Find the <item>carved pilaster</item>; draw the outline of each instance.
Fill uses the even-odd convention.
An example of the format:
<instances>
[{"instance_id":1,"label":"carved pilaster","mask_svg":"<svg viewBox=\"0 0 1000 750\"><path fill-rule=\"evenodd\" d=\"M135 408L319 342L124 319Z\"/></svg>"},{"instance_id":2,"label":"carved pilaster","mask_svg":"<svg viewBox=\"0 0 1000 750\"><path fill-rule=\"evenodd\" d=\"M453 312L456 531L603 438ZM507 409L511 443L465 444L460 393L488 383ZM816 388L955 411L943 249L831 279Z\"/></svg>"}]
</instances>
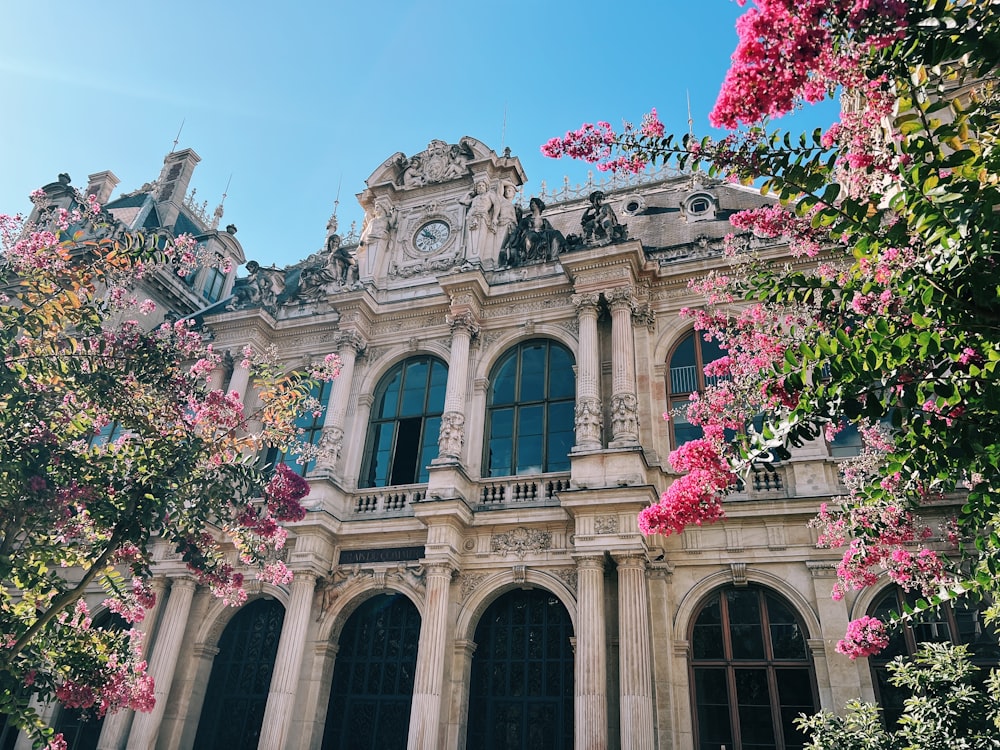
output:
<instances>
[{"instance_id":1,"label":"carved pilaster","mask_svg":"<svg viewBox=\"0 0 1000 750\"><path fill-rule=\"evenodd\" d=\"M577 398L575 424L576 432L576 448L584 450L594 450L602 448L602 410L599 388L600 355L597 328L599 297L596 293L573 295L573 301L576 306L579 325L579 351L577 365Z\"/></svg>"},{"instance_id":2,"label":"carved pilaster","mask_svg":"<svg viewBox=\"0 0 1000 750\"><path fill-rule=\"evenodd\" d=\"M631 393L620 393L612 396L611 402L612 408L612 429L616 440L623 435L638 437L637 397Z\"/></svg>"},{"instance_id":3,"label":"carved pilaster","mask_svg":"<svg viewBox=\"0 0 1000 750\"><path fill-rule=\"evenodd\" d=\"M439 436L439 456L444 457L460 458L464 441L464 434L465 416L460 412L449 411L443 414L441 424Z\"/></svg>"},{"instance_id":4,"label":"carved pilaster","mask_svg":"<svg viewBox=\"0 0 1000 750\"><path fill-rule=\"evenodd\" d=\"M468 334L471 341L478 336L480 329L480 325L474 314L468 311L464 311L458 313L446 315L446 321L451 331L453 336L459 331L463 331Z\"/></svg>"},{"instance_id":5,"label":"carved pilaster","mask_svg":"<svg viewBox=\"0 0 1000 750\"><path fill-rule=\"evenodd\" d=\"M599 447L601 443L601 405L600 400L594 397L578 398L575 409L575 417L576 441L579 446L595 445Z\"/></svg>"}]
</instances>

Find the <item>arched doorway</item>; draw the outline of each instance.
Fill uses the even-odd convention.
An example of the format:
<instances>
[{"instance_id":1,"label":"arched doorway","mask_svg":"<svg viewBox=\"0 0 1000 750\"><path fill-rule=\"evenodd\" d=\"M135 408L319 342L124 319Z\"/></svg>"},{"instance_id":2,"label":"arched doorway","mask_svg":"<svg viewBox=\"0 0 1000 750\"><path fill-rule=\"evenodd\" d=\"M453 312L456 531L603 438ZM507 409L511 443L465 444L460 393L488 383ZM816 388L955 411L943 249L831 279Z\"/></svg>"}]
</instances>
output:
<instances>
[{"instance_id":1,"label":"arched doorway","mask_svg":"<svg viewBox=\"0 0 1000 750\"><path fill-rule=\"evenodd\" d=\"M421 618L414 604L405 595L392 593L375 596L361 604L346 622L339 641L322 746L324 750L401 750L406 748Z\"/></svg>"},{"instance_id":2,"label":"arched doorway","mask_svg":"<svg viewBox=\"0 0 1000 750\"><path fill-rule=\"evenodd\" d=\"M494 601L483 614L476 629L470 691L467 747L479 750L569 750L573 747L574 663L571 640L573 632L569 614L557 596L540 589L513 590Z\"/></svg>"},{"instance_id":3,"label":"arched doorway","mask_svg":"<svg viewBox=\"0 0 1000 750\"><path fill-rule=\"evenodd\" d=\"M257 748L285 612L283 606L275 600L259 599L243 607L227 625L219 641L219 651L214 660L194 746L195 750L228 750L232 748Z\"/></svg>"}]
</instances>

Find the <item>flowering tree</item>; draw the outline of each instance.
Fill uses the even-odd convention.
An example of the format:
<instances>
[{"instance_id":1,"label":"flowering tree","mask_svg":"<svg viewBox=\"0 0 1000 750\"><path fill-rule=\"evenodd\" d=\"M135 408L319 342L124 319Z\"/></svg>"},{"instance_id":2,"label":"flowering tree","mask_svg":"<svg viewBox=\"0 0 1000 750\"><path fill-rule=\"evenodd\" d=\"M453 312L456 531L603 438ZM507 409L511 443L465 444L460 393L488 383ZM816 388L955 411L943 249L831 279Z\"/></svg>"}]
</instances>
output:
<instances>
[{"instance_id":1,"label":"flowering tree","mask_svg":"<svg viewBox=\"0 0 1000 750\"><path fill-rule=\"evenodd\" d=\"M864 437L865 451L844 473L849 494L838 508L825 506L816 522L822 545L845 547L835 595L873 584L882 570L903 587L922 595L918 610L964 592L996 601L1000 588L1000 382L1000 269L997 252L1000 206L996 68L1000 59L1000 7L986 0L757 0L738 22L739 44L711 118L714 125L736 129L721 140L668 137L654 112L617 134L609 124L588 125L543 145L543 153L587 159L603 169L637 171L650 162L667 162L759 187L774 204L737 214L730 221L744 233L729 239L733 272L709 277L695 286L707 296L705 309L686 312L706 337L717 339L727 355L710 366L723 381L692 402L688 419L703 426L704 438L681 447L669 457L674 469L685 472L639 520L644 532L669 534L723 516L721 497L738 469L785 454L788 447L851 428ZM767 130L767 119L841 91L842 118L828 130L797 138ZM925 543L934 534L917 512L949 498L962 508L943 534L955 547L948 560ZM814 259L807 270L778 268L749 251L748 235L786 239L791 254ZM884 645L884 628L867 618L853 625L839 649L851 656L868 655ZM758 429L751 419L762 412L768 417Z\"/></svg>"},{"instance_id":2,"label":"flowering tree","mask_svg":"<svg viewBox=\"0 0 1000 750\"><path fill-rule=\"evenodd\" d=\"M273 556L287 535L279 523L303 519L307 483L283 464L270 475L260 471L255 456L264 445L287 447L295 438L295 419L301 410L319 408L308 400L314 378L331 379L339 366L333 354L314 372L286 376L264 356L243 362L255 371L263 405L261 416L246 414L239 394L210 389L206 380L222 359L187 320L146 330L126 312L150 313L154 304L132 298L128 286L155 273L185 273L201 262L192 239L122 233L92 199L79 198L71 210L43 206L44 223L29 226L22 217L0 216L0 283L7 292L0 297L0 337L4 356L0 374L0 642L0 713L40 743L65 748L62 738L43 726L28 701L58 698L65 707L89 709L100 715L123 708L151 710L154 696L138 630L95 627L83 595L103 587L105 607L133 625L155 601L149 585L151 542L159 539L178 551L198 579L233 606L245 600L239 565L257 569L257 578L286 583L291 573ZM251 415L264 426L255 432L247 428Z\"/></svg>"}]
</instances>

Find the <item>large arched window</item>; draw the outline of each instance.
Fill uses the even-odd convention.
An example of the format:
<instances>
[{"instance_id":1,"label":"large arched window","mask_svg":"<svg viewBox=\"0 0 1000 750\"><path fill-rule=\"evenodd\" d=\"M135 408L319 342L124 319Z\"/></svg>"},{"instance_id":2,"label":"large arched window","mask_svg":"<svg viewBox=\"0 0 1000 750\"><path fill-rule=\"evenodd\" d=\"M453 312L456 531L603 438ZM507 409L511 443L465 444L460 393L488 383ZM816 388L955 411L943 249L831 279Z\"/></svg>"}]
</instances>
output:
<instances>
[{"instance_id":1,"label":"large arched window","mask_svg":"<svg viewBox=\"0 0 1000 750\"><path fill-rule=\"evenodd\" d=\"M505 476L545 472L569 471L569 453L574 443L575 378L572 357L567 349L557 343L546 340L534 340L521 343L507 352L493 369L488 400L486 453L485 460L487 476Z\"/></svg>"},{"instance_id":2,"label":"large arched window","mask_svg":"<svg viewBox=\"0 0 1000 750\"><path fill-rule=\"evenodd\" d=\"M955 606L946 604L936 610L928 611L911 624L904 624L891 630L889 645L881 652L868 658L877 699L883 710L883 717L888 727L893 727L901 716L907 691L889 684L888 663L898 656L913 656L920 644L928 642L949 642L968 646L974 664L982 668L984 678L990 669L1000 667L1000 646L995 628L985 624L981 608L964 600L960 600ZM913 605L917 598L913 593L907 594L895 587L890 587L877 598L870 611L871 615L888 622L893 612L901 612L904 600Z\"/></svg>"},{"instance_id":3,"label":"large arched window","mask_svg":"<svg viewBox=\"0 0 1000 750\"><path fill-rule=\"evenodd\" d=\"M704 372L704 366L724 356L724 352L715 341L705 341L700 333L692 331L677 344L670 355L667 382L667 400L671 415L672 433L675 447L702 436L701 428L688 422L686 416L686 410L690 402L691 394L703 391L707 385L714 383L713 378L707 377Z\"/></svg>"},{"instance_id":4,"label":"large arched window","mask_svg":"<svg viewBox=\"0 0 1000 750\"><path fill-rule=\"evenodd\" d=\"M258 743L284 617L284 607L276 600L258 599L243 607L227 625L219 641L219 651L214 660L202 710L194 746L195 750L227 750L231 748L256 748Z\"/></svg>"},{"instance_id":5,"label":"large arched window","mask_svg":"<svg viewBox=\"0 0 1000 750\"><path fill-rule=\"evenodd\" d=\"M331 390L331 384L326 381L318 381L312 388L310 395L322 407L317 411L302 412L295 422L298 433L297 440L304 444L317 445L321 439L328 401ZM286 464L302 475L313 469L316 463L315 459L301 462L298 461L298 452L293 449L286 451L280 451L276 448L271 448L267 451L265 462L268 466L273 467L280 463Z\"/></svg>"},{"instance_id":6,"label":"large arched window","mask_svg":"<svg viewBox=\"0 0 1000 750\"><path fill-rule=\"evenodd\" d=\"M492 603L484 613L476 629L470 688L467 747L479 750L505 750L510 747L528 750L569 750L573 749L574 664L571 640L573 633L569 614L557 597L541 589L511 591Z\"/></svg>"},{"instance_id":7,"label":"large arched window","mask_svg":"<svg viewBox=\"0 0 1000 750\"><path fill-rule=\"evenodd\" d=\"M691 631L691 678L696 746L699 750L719 750L723 745L729 750L800 750L807 738L795 728L793 721L800 713L813 714L816 710L816 689L804 626L789 604L775 593L755 586L725 588L715 592L702 604Z\"/></svg>"},{"instance_id":8,"label":"large arched window","mask_svg":"<svg viewBox=\"0 0 1000 750\"><path fill-rule=\"evenodd\" d=\"M420 616L412 602L402 594L384 594L372 598L360 605L346 622L339 641L322 748L326 750L406 750L420 627Z\"/></svg>"},{"instance_id":9,"label":"large arched window","mask_svg":"<svg viewBox=\"0 0 1000 750\"><path fill-rule=\"evenodd\" d=\"M97 706L87 709L59 707L55 731L62 734L69 750L96 750L104 722L104 717L97 716ZM114 631L125 631L129 625L119 614L105 610L94 621L93 628ZM13 742L10 747L2 746L7 750L13 747ZM16 736L16 730L12 733Z\"/></svg>"},{"instance_id":10,"label":"large arched window","mask_svg":"<svg viewBox=\"0 0 1000 750\"><path fill-rule=\"evenodd\" d=\"M438 441L447 380L447 367L442 361L428 356L410 358L399 364L384 376L376 388L366 445L365 458L359 483L360 487L380 487L428 482L427 466L438 455Z\"/></svg>"}]
</instances>

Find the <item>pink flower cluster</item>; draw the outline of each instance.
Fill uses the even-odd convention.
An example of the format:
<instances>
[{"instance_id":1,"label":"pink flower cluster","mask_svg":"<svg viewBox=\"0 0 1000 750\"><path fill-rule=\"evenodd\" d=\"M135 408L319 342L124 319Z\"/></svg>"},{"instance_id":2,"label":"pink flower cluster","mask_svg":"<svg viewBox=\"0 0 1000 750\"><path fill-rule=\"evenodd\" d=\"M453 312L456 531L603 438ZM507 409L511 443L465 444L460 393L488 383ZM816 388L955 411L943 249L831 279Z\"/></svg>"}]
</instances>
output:
<instances>
[{"instance_id":1,"label":"pink flower cluster","mask_svg":"<svg viewBox=\"0 0 1000 750\"><path fill-rule=\"evenodd\" d=\"M736 228L750 230L759 237L770 238L783 238L787 240L790 253L797 257L813 257L818 254L823 243L828 241L828 232L812 228L812 216L822 208L818 205L811 209L806 216L797 216L794 211L783 206L775 205L735 212L729 219L731 224Z\"/></svg>"},{"instance_id":2,"label":"pink flower cluster","mask_svg":"<svg viewBox=\"0 0 1000 750\"><path fill-rule=\"evenodd\" d=\"M836 651L854 660L860 657L867 657L878 653L889 644L889 640L884 623L876 618L868 616L864 616L849 623L846 635L836 646Z\"/></svg>"},{"instance_id":3,"label":"pink flower cluster","mask_svg":"<svg viewBox=\"0 0 1000 750\"><path fill-rule=\"evenodd\" d=\"M620 144L622 139L634 135L632 125L626 124L624 133L620 136L616 134L609 123L601 121L596 124L585 123L577 131L570 131L562 138L554 137L541 146L542 155L552 158L559 158L563 156L580 159L593 164L601 171L622 172L638 175L647 166L648 161L637 153L622 155L612 158L613 147ZM663 125L658 121L655 110L643 117L642 133L648 137L663 136Z\"/></svg>"},{"instance_id":4,"label":"pink flower cluster","mask_svg":"<svg viewBox=\"0 0 1000 750\"><path fill-rule=\"evenodd\" d=\"M884 46L900 36L906 27L907 6L904 0L755 0L754 5L737 21L738 45L718 99L710 117L713 126L733 129L741 123L752 125L767 117L779 116L790 111L801 101L814 103L824 99L841 81L837 75L841 53L836 42L848 35L869 47Z\"/></svg>"},{"instance_id":5,"label":"pink flower cluster","mask_svg":"<svg viewBox=\"0 0 1000 750\"><path fill-rule=\"evenodd\" d=\"M676 470L689 472L674 481L663 494L659 502L640 512L638 522L640 530L647 535L681 533L688 524L699 525L716 521L724 516L720 495L736 480L721 454L717 443L706 439L699 439L688 442L670 454L669 461Z\"/></svg>"},{"instance_id":6,"label":"pink flower cluster","mask_svg":"<svg viewBox=\"0 0 1000 750\"><path fill-rule=\"evenodd\" d=\"M305 508L298 502L308 495L310 488L306 480L285 464L278 464L275 468L275 473L265 488L264 495L269 511L277 520L294 522L302 520L306 514Z\"/></svg>"}]
</instances>

